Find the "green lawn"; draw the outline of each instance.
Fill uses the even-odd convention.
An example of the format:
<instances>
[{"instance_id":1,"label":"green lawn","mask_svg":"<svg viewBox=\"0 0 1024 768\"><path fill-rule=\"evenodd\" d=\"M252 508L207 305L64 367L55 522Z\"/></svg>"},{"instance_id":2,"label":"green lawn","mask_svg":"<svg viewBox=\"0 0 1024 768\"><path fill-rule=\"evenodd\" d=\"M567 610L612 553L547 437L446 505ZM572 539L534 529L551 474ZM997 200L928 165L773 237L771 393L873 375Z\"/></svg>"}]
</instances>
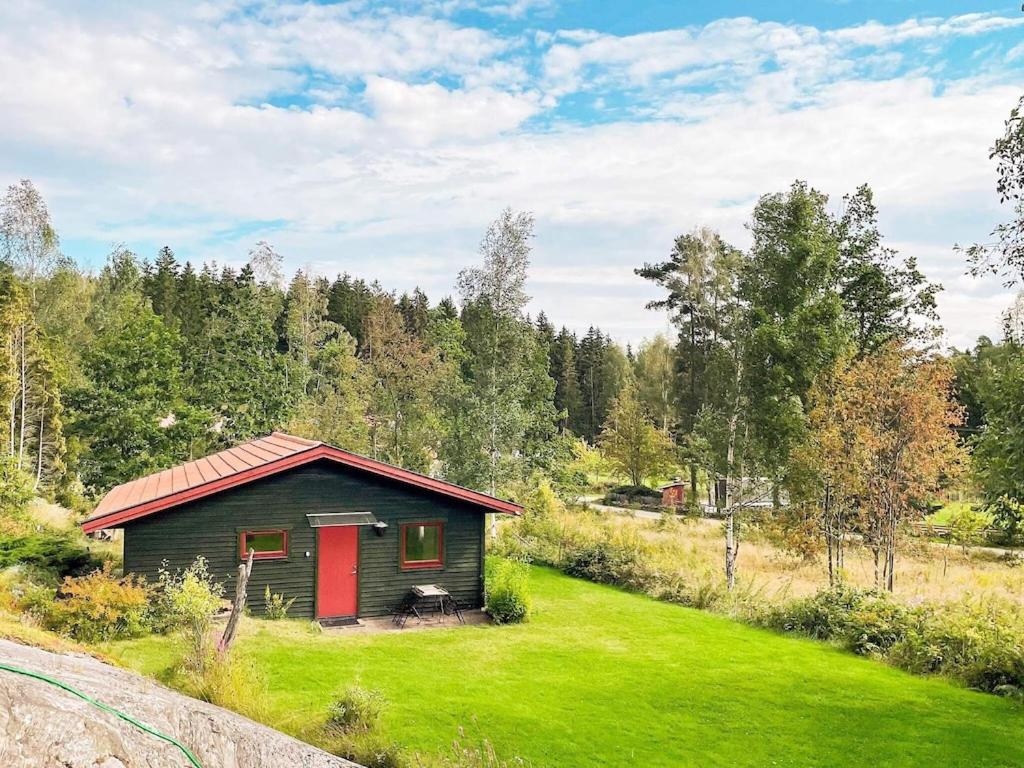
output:
<instances>
[{"instance_id":1,"label":"green lawn","mask_svg":"<svg viewBox=\"0 0 1024 768\"><path fill-rule=\"evenodd\" d=\"M973 504L969 502L951 501L946 503L938 510L927 518L927 521L935 525L948 525L953 514L961 510L972 508ZM991 515L986 515L990 520Z\"/></svg>"},{"instance_id":2,"label":"green lawn","mask_svg":"<svg viewBox=\"0 0 1024 768\"><path fill-rule=\"evenodd\" d=\"M294 732L323 717L330 693L352 681L383 690L391 703L385 719L385 731L407 746L425 751L445 747L461 726L477 721L474 732L489 738L503 756L521 755L535 766L992 766L1024 766L1024 709L1013 702L959 688L942 680L918 678L812 641L784 637L715 616L580 581L543 569L535 569L532 580L538 612L528 625L356 636L338 632L312 634L305 622L250 622L239 646L267 671L277 726ZM145 638L104 649L142 670L156 674L172 660L167 638Z\"/></svg>"}]
</instances>

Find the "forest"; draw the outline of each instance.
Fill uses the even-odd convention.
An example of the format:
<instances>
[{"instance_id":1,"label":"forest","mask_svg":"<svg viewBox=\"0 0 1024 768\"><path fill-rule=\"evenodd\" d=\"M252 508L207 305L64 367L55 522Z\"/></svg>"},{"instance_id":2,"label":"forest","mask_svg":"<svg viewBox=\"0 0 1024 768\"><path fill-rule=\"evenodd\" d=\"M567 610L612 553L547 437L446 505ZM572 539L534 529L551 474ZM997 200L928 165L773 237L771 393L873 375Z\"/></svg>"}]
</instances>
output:
<instances>
[{"instance_id":1,"label":"forest","mask_svg":"<svg viewBox=\"0 0 1024 768\"><path fill-rule=\"evenodd\" d=\"M723 510L727 525L726 571L731 584L739 526L734 517L759 501L770 500L794 547L824 546L831 575L841 570L844 543L854 530L874 552L877 584L891 587L897 534L907 520L923 517L943 488L971 485L1006 536L1016 538L1024 518L1024 483L1018 470L1021 400L1024 395L1024 303L1005 315L1005 337L965 351L940 349L935 285L910 257L885 244L871 187L864 185L833 201L804 181L762 196L749 216L750 247L741 250L698 222L681 223L682 235L634 271L663 291L651 308L668 312L678 333L625 348L595 326L582 334L526 313L534 217L507 208L484 230L474 265L456 276L453 296L429 297L419 290L401 294L356 275L283 274L283 257L268 241L254 243L241 269L179 259L171 244L148 256L118 246L97 274L85 271L62 254L58 226L32 181L10 184L0 203L0 386L7 432L3 456L4 497L38 493L81 512L118 483L279 428L492 493L516 496L541 477L562 494L578 494L595 466L635 487L680 473L690 485L689 500ZM961 249L966 269L1001 272L1011 283L1021 277L1024 124L1018 107L991 151L1000 171L996 193L1013 207L1016 218L995 230L990 243Z\"/></svg>"}]
</instances>

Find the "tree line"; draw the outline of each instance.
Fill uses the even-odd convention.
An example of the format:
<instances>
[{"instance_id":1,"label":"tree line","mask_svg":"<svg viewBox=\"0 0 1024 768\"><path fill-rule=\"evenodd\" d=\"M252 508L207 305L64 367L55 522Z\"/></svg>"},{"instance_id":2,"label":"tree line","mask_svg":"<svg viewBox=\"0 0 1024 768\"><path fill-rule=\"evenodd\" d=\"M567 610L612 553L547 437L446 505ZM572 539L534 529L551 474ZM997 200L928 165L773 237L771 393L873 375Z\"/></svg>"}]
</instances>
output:
<instances>
[{"instance_id":1,"label":"tree line","mask_svg":"<svg viewBox=\"0 0 1024 768\"><path fill-rule=\"evenodd\" d=\"M524 313L533 217L506 210L489 226L481 243L479 265L460 273L458 297L433 302L419 289L398 296L379 285L345 273L332 280L300 270L285 280L280 254L267 242L256 243L242 269L183 262L166 246L149 261L124 248L116 248L98 274L87 274L63 256L45 202L29 180L10 186L0 205L0 327L3 333L2 400L8 432L4 450L17 470L32 475L37 490L70 502L93 498L118 483L276 429L285 429L402 466L496 493L513 480L571 456L572 434L594 441L631 364L620 348L596 326L580 338L564 328L557 331L542 312L534 321Z\"/></svg>"},{"instance_id":2,"label":"tree line","mask_svg":"<svg viewBox=\"0 0 1024 768\"><path fill-rule=\"evenodd\" d=\"M827 552L829 576L841 580L845 542L855 536L874 552L877 585L892 588L897 542L907 520L925 516L935 495L971 469L986 507L1010 528L1024 518L1020 467L1024 380L1024 310L1008 312L1006 341L948 354L938 348L937 285L884 241L872 190L865 184L835 202L803 181L761 197L750 214L750 247L739 249L697 222L675 240L666 256L635 270L663 291L651 307L669 312L676 333L624 348L595 326L581 336L525 312L534 221L530 214L505 209L483 234L476 264L457 275L457 295L433 302L419 289L400 295L347 273L331 279L301 270L285 280L281 257L268 242L256 243L242 269L183 263L166 247L151 261L119 247L98 274L87 274L63 257L44 202L29 181L11 185L0 204L0 329L5 340L0 363L8 465L31 476L38 490L63 498L93 497L117 483L279 427L496 494L539 472L558 479L595 444L620 476L636 486L683 469L691 503L717 508L725 519L727 582L732 585L747 512L765 507L793 550ZM972 269L1021 279L1024 128L1018 106L991 152L999 170L997 193L1014 211L989 243L961 249Z\"/></svg>"}]
</instances>

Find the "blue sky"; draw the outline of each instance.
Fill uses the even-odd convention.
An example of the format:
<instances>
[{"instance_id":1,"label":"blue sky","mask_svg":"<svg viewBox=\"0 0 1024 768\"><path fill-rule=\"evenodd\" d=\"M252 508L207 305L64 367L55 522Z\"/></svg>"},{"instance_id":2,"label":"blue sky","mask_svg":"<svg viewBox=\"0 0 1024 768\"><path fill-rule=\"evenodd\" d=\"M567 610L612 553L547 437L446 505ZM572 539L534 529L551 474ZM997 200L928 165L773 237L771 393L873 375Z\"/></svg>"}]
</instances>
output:
<instances>
[{"instance_id":1,"label":"blue sky","mask_svg":"<svg viewBox=\"0 0 1024 768\"><path fill-rule=\"evenodd\" d=\"M803 178L830 195L834 207L861 182L874 187L887 239L946 287L939 305L949 343L963 346L982 333L994 334L1013 293L994 279L969 279L953 245L983 238L1001 216L987 150L1024 87L1024 17L1018 4L931 2L631 2L551 0L442 0L332 3L138 0L134 3L8 0L0 15L0 184L32 177L48 199L66 253L95 269L117 243L149 256L166 243L184 259L240 265L256 240L268 239L285 257L288 268L361 275L401 291L420 285L435 299L452 292L457 271L473 261L483 228L506 205L535 212L537 227L531 284L532 307L579 331L596 323L630 343L667 329L665 316L643 309L654 290L633 275L634 266L663 257L675 235L707 224L738 245L747 245L746 221L758 196Z\"/></svg>"}]
</instances>

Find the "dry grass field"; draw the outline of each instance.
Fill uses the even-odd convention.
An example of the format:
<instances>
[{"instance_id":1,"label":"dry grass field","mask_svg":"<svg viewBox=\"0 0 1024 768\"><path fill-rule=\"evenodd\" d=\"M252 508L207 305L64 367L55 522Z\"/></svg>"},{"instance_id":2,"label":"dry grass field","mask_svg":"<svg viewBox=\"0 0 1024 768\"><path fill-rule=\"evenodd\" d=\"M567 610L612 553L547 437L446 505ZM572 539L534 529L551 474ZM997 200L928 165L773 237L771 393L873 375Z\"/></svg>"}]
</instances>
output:
<instances>
[{"instance_id":1,"label":"dry grass field","mask_svg":"<svg viewBox=\"0 0 1024 768\"><path fill-rule=\"evenodd\" d=\"M909 603L928 601L943 602L964 599L1003 598L1024 607L1024 566L1001 556L997 550L976 548L966 552L956 546L950 547L907 536L897 553L895 596ZM739 582L743 589L769 601L808 595L827 585L826 565L823 557L809 561L782 551L756 532L750 532L741 543L738 559ZM699 574L711 581L723 579L724 531L721 521L706 519L682 521L676 525L662 526L656 522L609 515L608 519L617 519L620 525L635 527L644 538L655 545L656 556L667 569L677 569ZM871 552L851 541L846 554L846 580L856 586L871 587L873 576Z\"/></svg>"}]
</instances>

